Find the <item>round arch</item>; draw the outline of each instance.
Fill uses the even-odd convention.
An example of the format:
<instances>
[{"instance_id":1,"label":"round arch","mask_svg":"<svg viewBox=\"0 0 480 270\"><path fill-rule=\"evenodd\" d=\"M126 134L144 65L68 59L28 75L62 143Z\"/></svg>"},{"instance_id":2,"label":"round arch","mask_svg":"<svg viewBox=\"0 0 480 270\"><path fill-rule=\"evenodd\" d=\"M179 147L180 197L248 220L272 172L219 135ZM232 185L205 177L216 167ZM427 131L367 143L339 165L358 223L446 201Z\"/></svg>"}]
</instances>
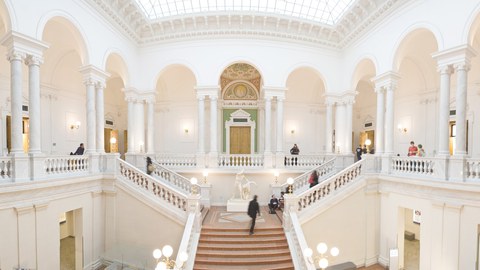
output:
<instances>
[{"instance_id":1,"label":"round arch","mask_svg":"<svg viewBox=\"0 0 480 270\"><path fill-rule=\"evenodd\" d=\"M128 68L121 53L120 54L118 49L112 48L113 49L109 49L105 55L104 60L103 58L102 66L104 70L112 74L116 74L123 80L124 84L125 85L129 85L129 75ZM109 66L110 61L113 62L113 66L116 67L110 69Z\"/></svg>"},{"instance_id":2,"label":"round arch","mask_svg":"<svg viewBox=\"0 0 480 270\"><path fill-rule=\"evenodd\" d=\"M356 61L356 65L353 66L354 68L350 76L351 80L350 89L355 89L359 81L366 76L367 76L372 73L374 75L371 77L375 77L377 73L378 68L378 64L375 57L372 55L366 55L361 57Z\"/></svg>"},{"instance_id":3,"label":"round arch","mask_svg":"<svg viewBox=\"0 0 480 270\"><path fill-rule=\"evenodd\" d=\"M473 46L474 39L477 32L480 28L480 3L478 3L476 7L473 10L470 15L466 22L465 27L462 34L462 44L468 44L472 46Z\"/></svg>"},{"instance_id":4,"label":"round arch","mask_svg":"<svg viewBox=\"0 0 480 270\"><path fill-rule=\"evenodd\" d=\"M399 37L396 42L394 48L393 46L392 54L390 58L391 66L391 70L398 71L401 62L402 56L402 50L407 44L408 46L409 41L413 39L417 36L426 33L432 35L436 43L437 51L443 50L443 38L439 30L435 27L429 24L423 23L418 23L420 24L415 24L405 30Z\"/></svg>"},{"instance_id":5,"label":"round arch","mask_svg":"<svg viewBox=\"0 0 480 270\"><path fill-rule=\"evenodd\" d=\"M5 32L16 30L17 30L17 21L14 10L9 2L10 1L1 1L0 4L0 16L2 19L3 24L5 27Z\"/></svg>"},{"instance_id":6,"label":"round arch","mask_svg":"<svg viewBox=\"0 0 480 270\"><path fill-rule=\"evenodd\" d=\"M238 58L240 59L231 59L227 61L225 61L215 73L216 78L220 79L224 71L229 67L235 64L247 64L251 66L256 69L259 73L262 80L261 81L262 86L265 80L264 74L261 69L258 65L253 63L253 61L248 60L241 58L243 59Z\"/></svg>"},{"instance_id":7,"label":"round arch","mask_svg":"<svg viewBox=\"0 0 480 270\"><path fill-rule=\"evenodd\" d=\"M153 78L149 85L151 86L150 89L156 89L156 88L158 81L164 72L168 70L169 68L173 67L177 67L179 66L184 67L192 73L196 82L198 82L198 73L197 71L192 64L182 59L176 59L178 60L173 60L164 64L159 70Z\"/></svg>"},{"instance_id":8,"label":"round arch","mask_svg":"<svg viewBox=\"0 0 480 270\"><path fill-rule=\"evenodd\" d=\"M56 21L63 24L72 34L75 39L78 46L78 51L83 66L90 63L89 55L88 50L88 43L87 36L83 30L80 23L73 17L69 14L62 11L56 10L45 15L41 18L37 26L37 33L36 39L43 40L44 31L49 21Z\"/></svg>"},{"instance_id":9,"label":"round arch","mask_svg":"<svg viewBox=\"0 0 480 270\"><path fill-rule=\"evenodd\" d=\"M319 69L318 71L318 67L313 65L310 63L299 63L295 65L286 70L285 77L284 75L285 80L282 85L287 85L287 83L288 79L293 72L301 68L307 68L313 71L322 81L325 89L325 93L327 93L329 88L328 86L329 84L325 77Z\"/></svg>"}]
</instances>

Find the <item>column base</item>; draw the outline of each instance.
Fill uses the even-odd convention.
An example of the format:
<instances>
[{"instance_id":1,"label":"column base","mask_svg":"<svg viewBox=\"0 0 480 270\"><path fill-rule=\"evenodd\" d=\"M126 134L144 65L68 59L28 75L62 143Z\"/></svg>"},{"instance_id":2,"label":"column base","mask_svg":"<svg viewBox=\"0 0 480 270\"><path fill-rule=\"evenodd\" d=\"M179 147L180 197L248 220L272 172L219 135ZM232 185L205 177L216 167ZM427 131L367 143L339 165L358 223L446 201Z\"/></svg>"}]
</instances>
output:
<instances>
[{"instance_id":1,"label":"column base","mask_svg":"<svg viewBox=\"0 0 480 270\"><path fill-rule=\"evenodd\" d=\"M30 178L32 181L38 179L42 179L46 177L44 162L45 162L46 155L40 152L36 153L29 153L30 165Z\"/></svg>"},{"instance_id":2,"label":"column base","mask_svg":"<svg viewBox=\"0 0 480 270\"><path fill-rule=\"evenodd\" d=\"M15 153L9 153L12 158L12 174L11 179L12 177L13 182L26 182L30 181L30 175L29 170L30 172L29 163L29 156L26 154L22 152L19 152Z\"/></svg>"}]
</instances>

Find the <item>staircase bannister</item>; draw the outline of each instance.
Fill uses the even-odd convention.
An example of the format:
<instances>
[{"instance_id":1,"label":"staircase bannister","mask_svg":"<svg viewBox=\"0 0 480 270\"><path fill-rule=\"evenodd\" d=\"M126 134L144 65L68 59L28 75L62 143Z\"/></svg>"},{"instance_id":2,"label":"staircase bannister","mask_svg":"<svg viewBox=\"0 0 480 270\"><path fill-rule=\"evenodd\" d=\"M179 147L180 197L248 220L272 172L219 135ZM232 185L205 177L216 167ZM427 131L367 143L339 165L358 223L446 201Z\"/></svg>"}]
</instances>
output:
<instances>
[{"instance_id":1,"label":"staircase bannister","mask_svg":"<svg viewBox=\"0 0 480 270\"><path fill-rule=\"evenodd\" d=\"M183 212L187 212L187 196L181 192L166 184L159 180L149 176L145 173L137 168L122 160L118 158L119 166L118 171L119 177L139 187L145 192L149 193L160 199L170 205Z\"/></svg>"},{"instance_id":2,"label":"staircase bannister","mask_svg":"<svg viewBox=\"0 0 480 270\"><path fill-rule=\"evenodd\" d=\"M311 206L315 203L327 197L336 191L340 189L351 182L355 181L361 174L361 169L364 161L362 160L351 165L333 176L313 187L305 191L298 195L298 211L299 213L307 208Z\"/></svg>"},{"instance_id":3,"label":"staircase bannister","mask_svg":"<svg viewBox=\"0 0 480 270\"><path fill-rule=\"evenodd\" d=\"M178 249L176 261L177 265L179 265L181 261L179 256L182 252L186 252L188 255L188 260L184 264L182 269L193 269L195 261L195 256L197 249L200 236L201 226L201 216L199 204L200 196L196 194L193 194L189 196L188 202L189 206L188 208L190 212L189 213L180 245Z\"/></svg>"},{"instance_id":4,"label":"staircase bannister","mask_svg":"<svg viewBox=\"0 0 480 270\"><path fill-rule=\"evenodd\" d=\"M293 187L294 193L299 193L304 190L307 186L309 186L308 180L313 171L316 170L319 176L319 182L329 176L334 172L335 166L335 157L334 157L329 160L325 162L317 167L313 169L308 171L301 175L294 178L294 182ZM286 190L289 184L285 183L281 185L281 190Z\"/></svg>"},{"instance_id":5,"label":"staircase bannister","mask_svg":"<svg viewBox=\"0 0 480 270\"><path fill-rule=\"evenodd\" d=\"M152 175L157 177L167 182L171 185L181 190L185 194L189 194L192 189L192 185L189 179L171 170L155 161L152 160L152 163L155 168L155 169L152 173ZM199 191L200 187L197 183L196 187Z\"/></svg>"},{"instance_id":6,"label":"staircase bannister","mask_svg":"<svg viewBox=\"0 0 480 270\"><path fill-rule=\"evenodd\" d=\"M308 258L304 254L305 249L309 247L308 246L306 240L297 215L297 210L296 206L298 203L298 196L291 194L285 194L285 209L283 215L284 223L283 223L285 234L286 235L295 268L296 269L314 270L316 269L314 265L308 261Z\"/></svg>"}]
</instances>

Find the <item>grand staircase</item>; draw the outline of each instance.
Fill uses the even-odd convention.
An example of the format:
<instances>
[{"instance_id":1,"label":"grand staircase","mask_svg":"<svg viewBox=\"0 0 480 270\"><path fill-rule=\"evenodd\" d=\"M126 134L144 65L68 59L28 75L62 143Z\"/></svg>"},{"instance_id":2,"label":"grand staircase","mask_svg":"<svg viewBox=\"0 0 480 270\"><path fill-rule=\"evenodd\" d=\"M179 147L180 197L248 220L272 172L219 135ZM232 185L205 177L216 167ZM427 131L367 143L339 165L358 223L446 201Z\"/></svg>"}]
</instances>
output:
<instances>
[{"instance_id":1,"label":"grand staircase","mask_svg":"<svg viewBox=\"0 0 480 270\"><path fill-rule=\"evenodd\" d=\"M252 270L256 269L269 270L289 270L294 269L287 241L280 223L274 224L268 223L263 226L258 226L255 230L255 235L249 235L249 230L242 224L243 228L234 228L217 224L209 226L207 225L203 226L196 255L194 270L221 269L235 269ZM269 215L266 211L262 211L262 215ZM275 214L266 218L277 218Z\"/></svg>"}]
</instances>

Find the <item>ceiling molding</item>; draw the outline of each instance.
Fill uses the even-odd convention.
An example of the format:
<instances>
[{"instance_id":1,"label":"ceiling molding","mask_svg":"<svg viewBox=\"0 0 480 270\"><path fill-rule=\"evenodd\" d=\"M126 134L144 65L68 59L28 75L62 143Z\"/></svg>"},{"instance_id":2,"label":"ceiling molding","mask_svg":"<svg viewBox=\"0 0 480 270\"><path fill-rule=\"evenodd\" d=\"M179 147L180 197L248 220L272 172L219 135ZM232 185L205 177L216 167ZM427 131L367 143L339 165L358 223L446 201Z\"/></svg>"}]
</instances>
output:
<instances>
[{"instance_id":1,"label":"ceiling molding","mask_svg":"<svg viewBox=\"0 0 480 270\"><path fill-rule=\"evenodd\" d=\"M114 26L139 45L149 45L166 42L182 41L203 38L250 38L279 39L302 43L306 43L338 49L344 48L360 37L386 14L391 13L396 5L408 1L404 0L359 0L349 8L337 23L333 26L299 18L282 15L274 15L270 13L233 11L227 12L210 12L173 16L158 20L150 21L141 10L134 0L84 0L109 20Z\"/></svg>"}]
</instances>

